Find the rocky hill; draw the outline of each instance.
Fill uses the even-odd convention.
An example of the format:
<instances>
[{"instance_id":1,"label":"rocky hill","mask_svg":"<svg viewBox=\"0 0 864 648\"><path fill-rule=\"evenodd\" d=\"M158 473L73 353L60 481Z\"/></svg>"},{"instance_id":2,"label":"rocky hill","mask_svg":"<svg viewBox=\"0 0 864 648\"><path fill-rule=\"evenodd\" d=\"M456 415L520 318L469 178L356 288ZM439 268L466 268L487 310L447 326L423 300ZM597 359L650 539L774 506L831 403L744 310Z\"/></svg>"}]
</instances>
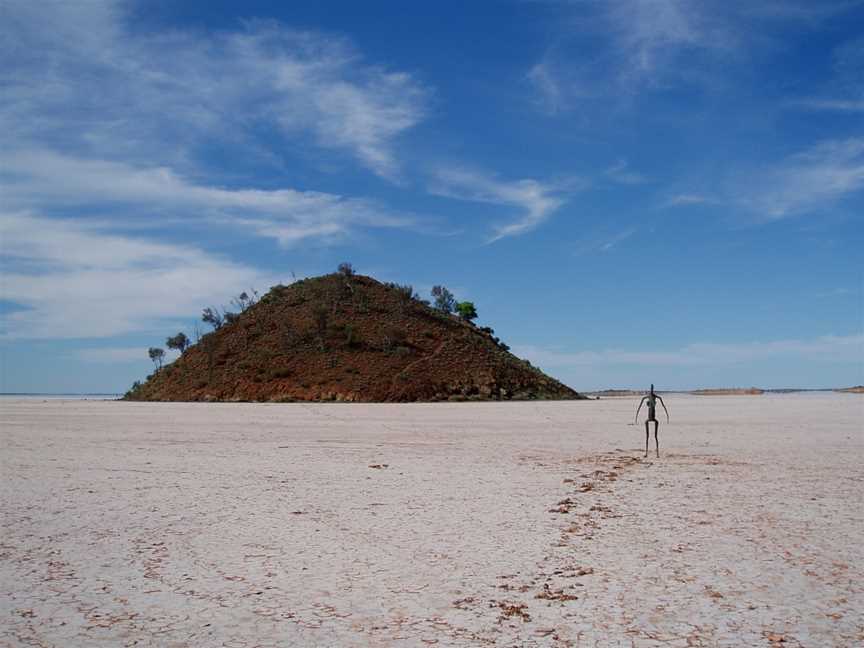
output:
<instances>
[{"instance_id":1,"label":"rocky hill","mask_svg":"<svg viewBox=\"0 0 864 648\"><path fill-rule=\"evenodd\" d=\"M448 400L579 399L583 396L510 353L491 331L436 310L413 296L410 288L383 284L367 276L334 274L274 287L254 304L186 350L176 361L162 368L127 393L128 400L171 401L325 401L394 402Z\"/></svg>"}]
</instances>

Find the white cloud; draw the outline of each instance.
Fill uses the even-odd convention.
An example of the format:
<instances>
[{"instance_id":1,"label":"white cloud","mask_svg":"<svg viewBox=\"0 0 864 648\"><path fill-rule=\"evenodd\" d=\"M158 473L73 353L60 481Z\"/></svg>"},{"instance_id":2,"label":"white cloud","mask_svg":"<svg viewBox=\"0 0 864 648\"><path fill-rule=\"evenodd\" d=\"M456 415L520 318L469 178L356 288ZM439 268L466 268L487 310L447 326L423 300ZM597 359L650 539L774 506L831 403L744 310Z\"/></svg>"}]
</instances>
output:
<instances>
[{"instance_id":1,"label":"white cloud","mask_svg":"<svg viewBox=\"0 0 864 648\"><path fill-rule=\"evenodd\" d=\"M680 193L666 200L662 206L671 207L713 204L738 207L758 220L771 221L798 215L816 213L832 204L864 189L864 138L850 138L841 140L829 140L821 142L804 151L791 155L784 159L758 167L741 168L728 175L714 196L698 193Z\"/></svg>"},{"instance_id":2,"label":"white cloud","mask_svg":"<svg viewBox=\"0 0 864 648\"><path fill-rule=\"evenodd\" d=\"M803 99L792 102L792 105L809 110L816 111L842 112L855 113L864 112L864 100L845 99L833 98L826 98L824 99Z\"/></svg>"},{"instance_id":3,"label":"white cloud","mask_svg":"<svg viewBox=\"0 0 864 648\"><path fill-rule=\"evenodd\" d=\"M609 2L607 15L616 43L616 47L624 62L622 74L632 80L653 79L682 50L698 48L722 48L728 40L728 35L709 24L703 2L691 3L684 0L630 0Z\"/></svg>"},{"instance_id":4,"label":"white cloud","mask_svg":"<svg viewBox=\"0 0 864 648\"><path fill-rule=\"evenodd\" d=\"M539 62L529 69L527 76L537 90L537 104L546 112L569 109L586 111L586 100L601 99L600 109L607 112L610 105L619 106L642 92L678 86L696 86L714 91L728 86L731 69L751 65L756 51L783 48L789 23L805 29L819 28L823 20L855 7L855 2L828 0L821 1L761 0L750 2L716 2L705 0L575 0L561 3L565 15L557 17L561 28Z\"/></svg>"},{"instance_id":5,"label":"white cloud","mask_svg":"<svg viewBox=\"0 0 864 648\"><path fill-rule=\"evenodd\" d=\"M737 9L745 16L775 20L798 21L817 25L823 20L857 7L861 6L861 0L821 0L817 3L810 0L761 0L757 2L742 3Z\"/></svg>"},{"instance_id":6,"label":"white cloud","mask_svg":"<svg viewBox=\"0 0 864 648\"><path fill-rule=\"evenodd\" d=\"M864 112L864 77L860 74L864 64L864 37L845 42L836 48L833 54L833 62L831 74L824 82L823 87L811 96L789 101L787 106L804 110L855 114Z\"/></svg>"},{"instance_id":7,"label":"white cloud","mask_svg":"<svg viewBox=\"0 0 864 648\"><path fill-rule=\"evenodd\" d=\"M562 110L565 106L564 95L558 79L547 63L541 62L532 67L526 75L527 80L535 87L538 92L537 102L548 114L556 114Z\"/></svg>"},{"instance_id":8,"label":"white cloud","mask_svg":"<svg viewBox=\"0 0 864 648\"><path fill-rule=\"evenodd\" d=\"M621 242L631 237L637 232L637 228L630 228L618 233L600 245L599 249L604 252L610 250Z\"/></svg>"},{"instance_id":9,"label":"white cloud","mask_svg":"<svg viewBox=\"0 0 864 648\"><path fill-rule=\"evenodd\" d=\"M625 185L637 185L649 182L648 178L642 174L630 169L627 160L620 160L610 167L604 172L607 177L614 182Z\"/></svg>"},{"instance_id":10,"label":"white cloud","mask_svg":"<svg viewBox=\"0 0 864 648\"><path fill-rule=\"evenodd\" d=\"M603 234L588 237L576 243L573 254L576 256L582 256L590 253L599 252L608 252L624 241L630 238L639 231L638 228L632 227L613 233L607 232Z\"/></svg>"},{"instance_id":11,"label":"white cloud","mask_svg":"<svg viewBox=\"0 0 864 648\"><path fill-rule=\"evenodd\" d=\"M814 294L817 297L822 298L839 297L853 294L853 291L848 288L844 287L836 287L832 289L820 291Z\"/></svg>"},{"instance_id":12,"label":"white cloud","mask_svg":"<svg viewBox=\"0 0 864 648\"><path fill-rule=\"evenodd\" d=\"M147 348L143 347L103 347L99 348L86 348L77 350L74 355L85 362L97 364L112 364L148 361Z\"/></svg>"},{"instance_id":13,"label":"white cloud","mask_svg":"<svg viewBox=\"0 0 864 648\"><path fill-rule=\"evenodd\" d=\"M811 212L864 188L864 138L851 138L844 140L833 140L821 142L810 149L756 172L752 172L736 181L730 201L738 204L764 218L774 220L801 213Z\"/></svg>"},{"instance_id":14,"label":"white cloud","mask_svg":"<svg viewBox=\"0 0 864 648\"><path fill-rule=\"evenodd\" d=\"M251 287L265 288L277 282L278 278L204 252L195 247L162 243L104 232L93 225L44 218L24 213L3 213L0 217L0 251L4 260L1 299L20 304L25 309L8 313L4 318L2 336L17 338L69 338L102 337L152 329L168 318L187 317L209 304L223 304L232 296ZM5 267L8 260L14 261L14 270Z\"/></svg>"},{"instance_id":15,"label":"white cloud","mask_svg":"<svg viewBox=\"0 0 864 648\"><path fill-rule=\"evenodd\" d=\"M713 58L733 55L740 46L741 37L734 18L735 11L726 9L726 3L713 3L702 0L579 0L565 3L566 17L558 21L564 31L557 35L541 61L532 66L526 75L538 91L538 105L552 113L567 108L581 109L584 103L573 99L603 98L603 110L609 110L609 95L624 96L673 82L703 83L711 73L708 69Z\"/></svg>"},{"instance_id":16,"label":"white cloud","mask_svg":"<svg viewBox=\"0 0 864 648\"><path fill-rule=\"evenodd\" d=\"M671 197L666 201L665 201L663 206L683 206L715 203L716 199L710 197L702 194L688 193L682 193Z\"/></svg>"},{"instance_id":17,"label":"white cloud","mask_svg":"<svg viewBox=\"0 0 864 648\"><path fill-rule=\"evenodd\" d=\"M631 83L662 83L665 79L676 77L692 80L704 76L707 72L698 70L712 59L735 56L768 39L771 27L790 22L817 28L822 20L846 11L861 3L831 0L817 2L788 0L760 0L743 3L711 2L704 0L605 0L598 5L603 8L601 17L609 30L614 45L616 64L624 81Z\"/></svg>"},{"instance_id":18,"label":"white cloud","mask_svg":"<svg viewBox=\"0 0 864 648\"><path fill-rule=\"evenodd\" d=\"M0 192L8 206L44 208L98 205L102 207L120 204L138 206L151 216L158 211L193 220L202 216L249 229L259 235L277 239L280 244L287 245L306 238L332 238L346 234L353 227L408 227L414 223L410 217L394 214L371 201L312 191L240 189L228 189L191 183L167 167L135 167L124 163L72 158L51 152L30 150L0 152Z\"/></svg>"},{"instance_id":19,"label":"white cloud","mask_svg":"<svg viewBox=\"0 0 864 648\"><path fill-rule=\"evenodd\" d=\"M394 151L395 139L423 119L428 90L404 72L390 71L368 63L344 41L318 33L289 30L275 23L250 22L240 31L147 33L126 28L135 22L128 3L94 0L83 3L52 2L50 9L25 0L5 2L0 26L0 57L5 61L0 77L4 90L0 124L6 143L36 142L41 146L72 148L84 156L133 160L172 159L183 162L194 148L217 140L228 145L259 146L276 155L285 142L255 133L271 127L288 139L308 139L324 148L346 151L377 174L394 179L400 170Z\"/></svg>"},{"instance_id":20,"label":"white cloud","mask_svg":"<svg viewBox=\"0 0 864 648\"><path fill-rule=\"evenodd\" d=\"M594 351L565 352L532 346L514 346L514 353L544 368L579 367L591 366L595 367L624 365L716 367L772 359L792 358L820 362L847 362L864 361L864 333L846 336L825 336L809 340L786 340L763 342L719 344L709 343L692 344L681 348L665 351L636 351L613 349Z\"/></svg>"},{"instance_id":21,"label":"white cloud","mask_svg":"<svg viewBox=\"0 0 864 648\"><path fill-rule=\"evenodd\" d=\"M584 182L576 178L560 183L550 183L529 179L523 179L512 181L504 181L480 172L464 169L439 169L435 174L435 182L430 189L432 193L443 196L463 200L514 207L521 211L521 215L517 220L497 227L490 242L506 237L520 235L536 228L565 203L564 195L565 191L572 191L584 186Z\"/></svg>"}]
</instances>

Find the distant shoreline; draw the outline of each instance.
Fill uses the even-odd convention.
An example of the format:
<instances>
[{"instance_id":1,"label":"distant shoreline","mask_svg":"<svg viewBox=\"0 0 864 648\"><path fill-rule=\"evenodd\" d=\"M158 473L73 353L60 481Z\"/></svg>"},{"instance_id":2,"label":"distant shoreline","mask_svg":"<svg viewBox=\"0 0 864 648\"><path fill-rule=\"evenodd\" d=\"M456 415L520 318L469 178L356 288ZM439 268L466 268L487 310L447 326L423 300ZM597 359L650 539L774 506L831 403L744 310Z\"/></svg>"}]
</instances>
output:
<instances>
[{"instance_id":1,"label":"distant shoreline","mask_svg":"<svg viewBox=\"0 0 864 648\"><path fill-rule=\"evenodd\" d=\"M714 388L655 390L661 394L680 394L702 396L749 395L756 396L766 394L818 393L822 392L864 394L864 386L859 385L850 387L836 388L786 388L766 389L753 387L749 388ZM122 392L67 393L59 392L0 392L0 399L20 398L31 399L44 398L42 399L95 400L112 400L122 398ZM597 391L585 391L581 393L594 398L601 397L610 398L643 396L646 390L624 389L605 389Z\"/></svg>"},{"instance_id":2,"label":"distant shoreline","mask_svg":"<svg viewBox=\"0 0 864 648\"><path fill-rule=\"evenodd\" d=\"M0 398L27 398L34 399L38 398L53 399L66 399L75 400L98 399L102 400L109 399L116 399L121 397L123 393L46 393L24 392L1 392Z\"/></svg>"},{"instance_id":3,"label":"distant shoreline","mask_svg":"<svg viewBox=\"0 0 864 648\"><path fill-rule=\"evenodd\" d=\"M701 396L748 395L756 396L766 394L818 393L822 392L835 393L864 393L864 386L854 386L839 388L778 388L772 389L752 387L746 388L735 387L731 388L704 388L688 390L681 389L663 390L655 390L658 394L681 394ZM641 396L645 394L647 390L617 389L606 389L597 391L584 391L586 395L594 397L626 397Z\"/></svg>"}]
</instances>

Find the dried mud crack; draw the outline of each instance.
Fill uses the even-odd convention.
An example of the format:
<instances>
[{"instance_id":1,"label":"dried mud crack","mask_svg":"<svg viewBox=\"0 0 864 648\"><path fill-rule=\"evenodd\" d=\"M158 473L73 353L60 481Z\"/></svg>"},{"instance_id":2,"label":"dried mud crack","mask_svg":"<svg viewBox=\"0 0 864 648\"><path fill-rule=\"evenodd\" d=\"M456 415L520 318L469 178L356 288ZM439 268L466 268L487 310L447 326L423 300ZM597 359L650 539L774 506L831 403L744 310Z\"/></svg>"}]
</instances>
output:
<instances>
[{"instance_id":1,"label":"dried mud crack","mask_svg":"<svg viewBox=\"0 0 864 648\"><path fill-rule=\"evenodd\" d=\"M507 625L510 632L521 645L580 646L580 636L572 630L578 624L574 622L583 614L578 603L592 588L604 586L592 566L579 559L581 544L594 539L601 530L604 520L619 518L607 501L619 477L643 466L642 460L631 456L629 452L617 451L573 460L568 470L572 475L562 480L564 498L557 501L547 512L561 519L557 538L551 541L531 574L505 574L498 576L498 588L505 596L488 600L487 608L500 611L495 623ZM464 609L481 602L471 598L454 601L454 607ZM494 632L488 638L494 642Z\"/></svg>"}]
</instances>

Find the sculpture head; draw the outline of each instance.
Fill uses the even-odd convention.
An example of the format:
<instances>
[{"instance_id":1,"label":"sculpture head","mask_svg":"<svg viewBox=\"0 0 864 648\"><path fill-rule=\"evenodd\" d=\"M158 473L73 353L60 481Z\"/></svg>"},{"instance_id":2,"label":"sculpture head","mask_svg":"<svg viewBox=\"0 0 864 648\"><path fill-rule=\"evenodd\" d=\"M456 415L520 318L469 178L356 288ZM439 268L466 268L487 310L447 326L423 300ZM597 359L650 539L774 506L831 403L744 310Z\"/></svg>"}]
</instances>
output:
<instances>
[{"instance_id":1,"label":"sculpture head","mask_svg":"<svg viewBox=\"0 0 864 648\"><path fill-rule=\"evenodd\" d=\"M650 392L653 396L654 392L654 386L655 385L651 384L650 388Z\"/></svg>"}]
</instances>

